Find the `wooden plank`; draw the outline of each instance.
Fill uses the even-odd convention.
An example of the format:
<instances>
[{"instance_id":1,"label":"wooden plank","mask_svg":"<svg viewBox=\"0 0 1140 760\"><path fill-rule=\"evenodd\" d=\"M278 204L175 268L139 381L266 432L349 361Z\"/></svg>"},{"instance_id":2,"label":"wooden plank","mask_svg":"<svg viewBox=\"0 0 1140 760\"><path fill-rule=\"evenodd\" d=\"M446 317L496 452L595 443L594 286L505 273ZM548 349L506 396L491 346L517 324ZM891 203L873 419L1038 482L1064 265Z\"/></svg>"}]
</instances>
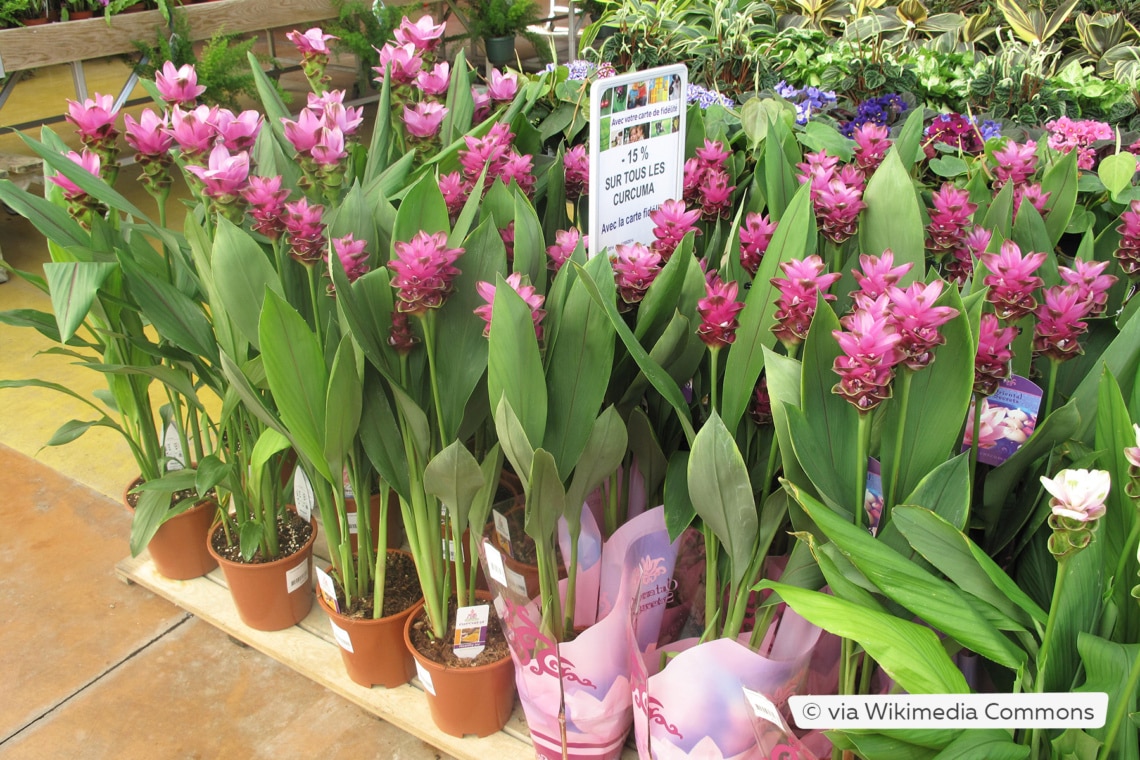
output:
<instances>
[{"instance_id":1,"label":"wooden plank","mask_svg":"<svg viewBox=\"0 0 1140 760\"><path fill-rule=\"evenodd\" d=\"M153 41L165 23L158 10L112 16L110 27L103 17L28 27L0 30L0 58L3 70L9 72L134 52L133 40ZM218 0L214 2L182 6L181 11L188 17L193 40L207 39L218 32L239 33L295 25L302 29L313 22L336 17L331 0Z\"/></svg>"}]
</instances>

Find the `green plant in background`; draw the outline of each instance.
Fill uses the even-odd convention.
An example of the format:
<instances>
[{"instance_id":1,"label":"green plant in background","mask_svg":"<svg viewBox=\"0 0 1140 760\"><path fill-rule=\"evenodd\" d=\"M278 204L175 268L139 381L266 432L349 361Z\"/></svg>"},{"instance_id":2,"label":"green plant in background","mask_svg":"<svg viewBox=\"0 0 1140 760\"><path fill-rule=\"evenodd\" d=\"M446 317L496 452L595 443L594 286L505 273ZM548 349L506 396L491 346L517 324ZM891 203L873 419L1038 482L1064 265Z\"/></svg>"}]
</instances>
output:
<instances>
[{"instance_id":1,"label":"green plant in background","mask_svg":"<svg viewBox=\"0 0 1140 760\"><path fill-rule=\"evenodd\" d=\"M356 87L358 96L368 90L375 75L372 69L379 64L378 49L393 39L393 30L398 26L404 10L399 6L389 6L356 0L335 0L334 7L337 12L337 17L325 23L322 29L337 38L333 45L337 52L347 52L355 56L358 65Z\"/></svg>"},{"instance_id":2,"label":"green plant in background","mask_svg":"<svg viewBox=\"0 0 1140 760\"><path fill-rule=\"evenodd\" d=\"M539 20L541 16L536 0L470 0L468 7L468 27L472 37L483 38L513 36L518 34Z\"/></svg>"},{"instance_id":3,"label":"green plant in background","mask_svg":"<svg viewBox=\"0 0 1140 760\"><path fill-rule=\"evenodd\" d=\"M596 62L611 62L618 71L650 68L682 60L673 51L684 50L697 33L684 24L684 16L691 4L691 0L665 0L657 3L640 0L623 0L608 6L600 18L584 30L582 41L582 56ZM608 29L604 38L600 33L602 29Z\"/></svg>"}]
</instances>

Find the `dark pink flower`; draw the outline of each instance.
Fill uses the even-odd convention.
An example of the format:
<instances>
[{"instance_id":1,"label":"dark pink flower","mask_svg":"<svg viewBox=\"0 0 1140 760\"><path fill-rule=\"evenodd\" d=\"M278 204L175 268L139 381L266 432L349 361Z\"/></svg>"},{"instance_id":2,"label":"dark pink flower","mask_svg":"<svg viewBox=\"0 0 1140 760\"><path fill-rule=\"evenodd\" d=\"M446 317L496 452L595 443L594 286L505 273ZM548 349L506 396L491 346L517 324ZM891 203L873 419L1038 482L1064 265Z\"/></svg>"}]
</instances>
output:
<instances>
[{"instance_id":1,"label":"dark pink flower","mask_svg":"<svg viewBox=\"0 0 1140 760\"><path fill-rule=\"evenodd\" d=\"M629 311L644 298L645 294L662 269L663 261L660 254L639 243L628 245L616 245L613 266L616 283L621 300L618 307L622 311Z\"/></svg>"},{"instance_id":2,"label":"dark pink flower","mask_svg":"<svg viewBox=\"0 0 1140 760\"><path fill-rule=\"evenodd\" d=\"M71 150L67 154L67 158L94 176L99 177L101 162L98 154L85 149L80 153ZM53 174L47 179L63 190L64 198L69 201L81 201L87 198L87 193L71 180L61 174Z\"/></svg>"},{"instance_id":3,"label":"dark pink flower","mask_svg":"<svg viewBox=\"0 0 1140 760\"><path fill-rule=\"evenodd\" d=\"M1015 242L1006 240L1002 245L1000 253L983 253L979 257L990 273L982 282L990 288L986 299L994 305L999 317L1007 321L1015 321L1036 308L1037 304L1033 294L1044 282L1034 274L1045 260L1046 253L1030 253L1024 256Z\"/></svg>"},{"instance_id":4,"label":"dark pink flower","mask_svg":"<svg viewBox=\"0 0 1140 760\"><path fill-rule=\"evenodd\" d=\"M581 235L578 229L573 227L568 230L559 230L555 233L556 237L555 244L547 247L547 252L549 259L548 268L557 272L572 255L581 241L583 246L587 245L587 237Z\"/></svg>"},{"instance_id":5,"label":"dark pink flower","mask_svg":"<svg viewBox=\"0 0 1140 760\"><path fill-rule=\"evenodd\" d=\"M170 133L179 148L189 159L194 160L202 158L211 151L217 138L216 120L218 111L217 107L199 106L189 111L184 111L176 104L170 111Z\"/></svg>"},{"instance_id":6,"label":"dark pink flower","mask_svg":"<svg viewBox=\"0 0 1140 760\"><path fill-rule=\"evenodd\" d=\"M741 265L751 276L755 277L766 251L777 228L777 222L770 221L768 216L757 213L748 213L739 231Z\"/></svg>"},{"instance_id":7,"label":"dark pink flower","mask_svg":"<svg viewBox=\"0 0 1140 760\"><path fill-rule=\"evenodd\" d=\"M825 300L834 301L836 296L826 294L827 289L841 277L840 273L825 273L826 266L820 256L813 255L801 260L792 260L780 265L785 277L772 279L771 283L779 290L781 295L776 304L775 323L771 329L780 341L790 347L805 341L816 308L818 296L822 293Z\"/></svg>"},{"instance_id":8,"label":"dark pink flower","mask_svg":"<svg viewBox=\"0 0 1140 760\"><path fill-rule=\"evenodd\" d=\"M366 251L367 240L356 240L351 233L343 238L335 238L331 240L332 247L338 257L350 284L360 277L369 271L368 259L370 254Z\"/></svg>"},{"instance_id":9,"label":"dark pink flower","mask_svg":"<svg viewBox=\"0 0 1140 760\"><path fill-rule=\"evenodd\" d=\"M416 79L417 86L428 96L437 97L445 95L449 87L450 81L450 67L448 62L435 63L431 72L425 70L418 73Z\"/></svg>"},{"instance_id":10,"label":"dark pink flower","mask_svg":"<svg viewBox=\"0 0 1140 760\"><path fill-rule=\"evenodd\" d=\"M473 120L473 124L479 124L486 120L490 114L492 105L490 95L485 91L473 86L471 89L471 95L474 103Z\"/></svg>"},{"instance_id":11,"label":"dark pink flower","mask_svg":"<svg viewBox=\"0 0 1140 760\"><path fill-rule=\"evenodd\" d=\"M512 220L506 227L498 230L501 239L505 247L506 259L509 266L513 264L514 258L515 224Z\"/></svg>"},{"instance_id":12,"label":"dark pink flower","mask_svg":"<svg viewBox=\"0 0 1140 760\"><path fill-rule=\"evenodd\" d=\"M124 114L125 142L140 155L152 160L166 159L175 141L168 130L168 123L165 116L160 116L148 107L141 112L138 122L129 114Z\"/></svg>"},{"instance_id":13,"label":"dark pink flower","mask_svg":"<svg viewBox=\"0 0 1140 760\"><path fill-rule=\"evenodd\" d=\"M649 216L655 225L653 232L656 241L652 244L653 250L658 253L663 261L668 261L679 244L690 230L700 234L695 225L702 213L699 209L687 210L684 202L679 200L665 200L660 207L650 212Z\"/></svg>"},{"instance_id":14,"label":"dark pink flower","mask_svg":"<svg viewBox=\"0 0 1140 760\"><path fill-rule=\"evenodd\" d=\"M773 420L771 400L767 385L766 375L762 372L749 403L748 413L753 422L759 426L771 424Z\"/></svg>"},{"instance_id":15,"label":"dark pink flower","mask_svg":"<svg viewBox=\"0 0 1140 760\"><path fill-rule=\"evenodd\" d=\"M945 273L948 281L961 285L974 273L974 262L989 246L992 236L991 232L980 226L975 226L963 237L961 247L954 249L952 257L945 262Z\"/></svg>"},{"instance_id":16,"label":"dark pink flower","mask_svg":"<svg viewBox=\"0 0 1140 760\"><path fill-rule=\"evenodd\" d=\"M840 377L840 381L833 387L833 392L842 396L862 413L870 411L891 395L890 384L894 374L894 367L903 357L897 346L901 338L893 329L886 318L877 318L869 312L860 310L845 320L846 330L832 331L843 353L834 360L833 369Z\"/></svg>"},{"instance_id":17,"label":"dark pink flower","mask_svg":"<svg viewBox=\"0 0 1140 760\"><path fill-rule=\"evenodd\" d=\"M402 356L407 356L420 340L414 333L408 315L398 310L393 310L391 316L392 325L387 343L398 353Z\"/></svg>"},{"instance_id":18,"label":"dark pink flower","mask_svg":"<svg viewBox=\"0 0 1140 760\"><path fill-rule=\"evenodd\" d=\"M1140 276L1140 200L1132 200L1130 208L1121 214L1122 224L1115 229L1121 236L1117 249L1113 255L1119 262L1126 275L1133 280Z\"/></svg>"},{"instance_id":19,"label":"dark pink flower","mask_svg":"<svg viewBox=\"0 0 1140 760\"><path fill-rule=\"evenodd\" d=\"M804 155L804 162L797 164L798 173L797 177L801 185L810 179L813 184L811 192L814 201L820 190L835 178L839 157L828 155L826 149L816 153L808 153Z\"/></svg>"},{"instance_id":20,"label":"dark pink flower","mask_svg":"<svg viewBox=\"0 0 1140 760\"><path fill-rule=\"evenodd\" d=\"M1041 183L1033 183L1015 186L1013 203L1014 215L1015 220L1023 202L1028 201L1042 217L1046 216L1049 210L1047 204L1051 193L1044 191Z\"/></svg>"},{"instance_id":21,"label":"dark pink flower","mask_svg":"<svg viewBox=\"0 0 1140 760\"><path fill-rule=\"evenodd\" d=\"M885 294L914 266L910 262L894 267L894 255L891 249L885 249L880 257L876 257L865 254L860 254L859 261L862 272L852 271L853 276L860 287L860 297L872 301Z\"/></svg>"},{"instance_id":22,"label":"dark pink flower","mask_svg":"<svg viewBox=\"0 0 1140 760\"><path fill-rule=\"evenodd\" d=\"M1001 382L1010 376L1012 353L1009 347L1017 334L1016 327L1002 327L997 317L989 312L981 316L978 347L975 359L975 368L974 391L982 396L989 396L996 392Z\"/></svg>"},{"instance_id":23,"label":"dark pink flower","mask_svg":"<svg viewBox=\"0 0 1140 760\"><path fill-rule=\"evenodd\" d=\"M859 213L867 206L862 200L862 193L858 188L845 184L840 180L834 179L825 186L818 189L815 202L816 217L823 235L837 244L841 244L854 235L857 230L857 220ZM817 189L813 183L813 192Z\"/></svg>"},{"instance_id":24,"label":"dark pink flower","mask_svg":"<svg viewBox=\"0 0 1140 760\"><path fill-rule=\"evenodd\" d=\"M1097 317L1104 313L1107 306L1107 292L1117 280L1116 276L1103 274L1109 263L1105 261L1086 262L1080 259L1074 259L1074 268L1059 266L1059 275L1064 282L1077 288L1081 300L1088 308L1088 317Z\"/></svg>"},{"instance_id":25,"label":"dark pink flower","mask_svg":"<svg viewBox=\"0 0 1140 760\"><path fill-rule=\"evenodd\" d=\"M743 303L736 300L739 285L734 281L722 282L717 274L712 274L706 284L706 297L698 301L697 310L702 321L697 330L698 337L711 349L716 350L732 344L739 324L736 317L744 307Z\"/></svg>"},{"instance_id":26,"label":"dark pink flower","mask_svg":"<svg viewBox=\"0 0 1140 760\"><path fill-rule=\"evenodd\" d=\"M76 131L85 145L93 146L109 140L113 141L118 134L115 124L117 119L118 111L115 106L114 96L95 94L94 98L87 98L81 103L68 99L68 112L66 119L76 127Z\"/></svg>"},{"instance_id":27,"label":"dark pink flower","mask_svg":"<svg viewBox=\"0 0 1140 760\"><path fill-rule=\"evenodd\" d=\"M412 45L417 51L426 52L434 50L439 44L446 28L446 24L435 24L433 19L426 14L413 23L405 16L398 27L393 31L393 35L398 43L402 45Z\"/></svg>"},{"instance_id":28,"label":"dark pink flower","mask_svg":"<svg viewBox=\"0 0 1140 760\"><path fill-rule=\"evenodd\" d=\"M702 147L695 150L696 156L702 163L706 169L722 169L730 153L720 141L705 139Z\"/></svg>"},{"instance_id":29,"label":"dark pink flower","mask_svg":"<svg viewBox=\"0 0 1140 760\"><path fill-rule=\"evenodd\" d=\"M460 149L458 155L464 176L470 179L478 178L486 166L489 177L497 177L511 147L512 137L508 125L499 122L494 125L482 139L469 136L464 137L466 148Z\"/></svg>"},{"instance_id":30,"label":"dark pink flower","mask_svg":"<svg viewBox=\"0 0 1140 760\"><path fill-rule=\"evenodd\" d=\"M735 186L729 184L730 180L729 175L724 171L716 169L706 171L698 188L698 193L703 219L710 221L727 217L731 211L732 201L732 196Z\"/></svg>"},{"instance_id":31,"label":"dark pink flower","mask_svg":"<svg viewBox=\"0 0 1140 760\"><path fill-rule=\"evenodd\" d=\"M197 78L195 69L190 63L176 68L172 62L168 61L163 64L161 71L156 72L156 83L161 99L170 105L192 105L200 95L205 92L206 87L197 84Z\"/></svg>"},{"instance_id":32,"label":"dark pink flower","mask_svg":"<svg viewBox=\"0 0 1140 760\"><path fill-rule=\"evenodd\" d=\"M509 275L505 281L513 290L521 296L530 309L537 339L541 341L543 332L540 322L547 313L541 308L545 297L537 292L531 284L522 284L522 277L521 273L516 272ZM474 313L485 320L484 336L489 336L492 324L493 308L496 286L488 282L480 281L476 283L476 290L486 303L475 309Z\"/></svg>"},{"instance_id":33,"label":"dark pink flower","mask_svg":"<svg viewBox=\"0 0 1140 760\"><path fill-rule=\"evenodd\" d=\"M212 150L206 167L191 165L186 167L186 171L197 177L203 184L203 192L209 197L222 202L229 203L241 198L242 192L248 184L249 168L249 154L243 151L232 155L224 145L218 144Z\"/></svg>"},{"instance_id":34,"label":"dark pink flower","mask_svg":"<svg viewBox=\"0 0 1140 760\"><path fill-rule=\"evenodd\" d=\"M502 164L497 178L509 185L511 181L515 181L528 197L533 195L536 179L533 173L532 157L528 154L521 155L512 149Z\"/></svg>"},{"instance_id":35,"label":"dark pink flower","mask_svg":"<svg viewBox=\"0 0 1140 760\"><path fill-rule=\"evenodd\" d=\"M439 180L439 186L447 206L449 214L452 218L457 216L466 202L472 188L462 177L458 171L440 175Z\"/></svg>"},{"instance_id":36,"label":"dark pink flower","mask_svg":"<svg viewBox=\"0 0 1140 760\"><path fill-rule=\"evenodd\" d=\"M1035 153L1037 144L1031 140L1022 145L1010 139L998 150L994 151L993 160L997 163L993 170L995 179L993 185L996 190L1011 182L1016 186L1023 184L1036 173L1037 157Z\"/></svg>"},{"instance_id":37,"label":"dark pink flower","mask_svg":"<svg viewBox=\"0 0 1140 760\"><path fill-rule=\"evenodd\" d=\"M871 122L867 122L855 129L853 135L856 145L854 155L855 164L868 176L880 165L891 145L888 128Z\"/></svg>"},{"instance_id":38,"label":"dark pink flower","mask_svg":"<svg viewBox=\"0 0 1140 760\"><path fill-rule=\"evenodd\" d=\"M303 198L295 202L284 204L285 214L282 220L290 248L290 255L307 266L322 260L325 254L326 242L324 234L325 226L322 221L324 207L320 205L311 205Z\"/></svg>"},{"instance_id":39,"label":"dark pink flower","mask_svg":"<svg viewBox=\"0 0 1140 760\"><path fill-rule=\"evenodd\" d=\"M405 106L403 114L404 123L409 135L422 139L431 139L438 135L443 120L449 110L437 102L425 101L416 104L412 107Z\"/></svg>"},{"instance_id":40,"label":"dark pink flower","mask_svg":"<svg viewBox=\"0 0 1140 760\"><path fill-rule=\"evenodd\" d=\"M895 330L901 336L897 347L904 357L903 362L910 369L916 371L922 369L934 361L933 348L946 342L938 328L959 314L956 308L934 305L942 293L943 281L936 280L928 284L914 283L904 290L893 286L888 291L891 304L890 318Z\"/></svg>"},{"instance_id":41,"label":"dark pink flower","mask_svg":"<svg viewBox=\"0 0 1140 760\"><path fill-rule=\"evenodd\" d=\"M289 189L282 189L282 176L268 178L257 176L250 176L248 185L243 191L243 197L248 204L247 211L253 220L252 228L271 239L276 240L284 230L283 215L285 211L285 202L289 194Z\"/></svg>"},{"instance_id":42,"label":"dark pink flower","mask_svg":"<svg viewBox=\"0 0 1140 760\"><path fill-rule=\"evenodd\" d=\"M409 242L399 241L394 243L395 256L387 265L393 273L390 284L397 289L397 309L408 314L421 315L432 309L441 307L452 289L452 281L460 272L453 265L463 252L462 248L447 248L447 235L442 232L431 234L421 230Z\"/></svg>"},{"instance_id":43,"label":"dark pink flower","mask_svg":"<svg viewBox=\"0 0 1140 760\"><path fill-rule=\"evenodd\" d=\"M492 68L491 78L488 84L488 93L494 103L509 102L513 100L518 90L518 80L517 75L509 72L505 74L496 68Z\"/></svg>"},{"instance_id":44,"label":"dark pink flower","mask_svg":"<svg viewBox=\"0 0 1140 760\"><path fill-rule=\"evenodd\" d=\"M936 257L940 257L961 247L963 238L972 223L972 216L978 206L969 201L969 193L965 190L957 188L950 183L944 183L941 188L932 194L932 209L930 215L930 222L926 229L928 235L927 248Z\"/></svg>"},{"instance_id":45,"label":"dark pink flower","mask_svg":"<svg viewBox=\"0 0 1140 760\"><path fill-rule=\"evenodd\" d=\"M590 165L585 145L578 145L569 149L564 156L563 163L565 174L565 183L567 201L574 202L587 192L589 185L589 171Z\"/></svg>"},{"instance_id":46,"label":"dark pink flower","mask_svg":"<svg viewBox=\"0 0 1140 760\"><path fill-rule=\"evenodd\" d=\"M1087 323L1080 321L1087 315L1088 305L1082 298L1081 289L1072 285L1050 287L1043 291L1043 302L1034 312L1037 319L1034 332L1034 353L1046 355L1052 361L1066 361L1084 352L1078 340L1087 329Z\"/></svg>"}]
</instances>

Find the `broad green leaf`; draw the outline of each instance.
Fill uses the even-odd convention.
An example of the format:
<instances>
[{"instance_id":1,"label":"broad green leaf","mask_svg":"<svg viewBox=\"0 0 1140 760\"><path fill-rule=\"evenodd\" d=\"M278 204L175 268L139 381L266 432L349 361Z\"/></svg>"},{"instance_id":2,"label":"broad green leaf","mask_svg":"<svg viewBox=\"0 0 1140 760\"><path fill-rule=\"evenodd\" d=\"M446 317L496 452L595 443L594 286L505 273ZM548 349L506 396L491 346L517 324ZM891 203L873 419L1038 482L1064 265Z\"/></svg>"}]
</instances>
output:
<instances>
[{"instance_id":1,"label":"broad green leaf","mask_svg":"<svg viewBox=\"0 0 1140 760\"><path fill-rule=\"evenodd\" d=\"M782 223L786 211L800 187L796 179L793 167L787 159L782 149L774 128L769 120L768 125L768 136L765 140L763 151L763 163L765 187L767 196L767 209L771 219Z\"/></svg>"},{"instance_id":2,"label":"broad green leaf","mask_svg":"<svg viewBox=\"0 0 1140 760\"><path fill-rule=\"evenodd\" d=\"M449 229L447 208L435 176L428 173L414 186L400 204L397 213L393 233L393 241L410 242L419 231L431 234L442 232L446 233Z\"/></svg>"},{"instance_id":3,"label":"broad green leaf","mask_svg":"<svg viewBox=\"0 0 1140 760\"><path fill-rule=\"evenodd\" d=\"M196 471L194 489L199 494L205 495L213 488L222 482L233 471L233 464L222 461L215 455L211 454L206 456L197 464Z\"/></svg>"},{"instance_id":4,"label":"broad green leaf","mask_svg":"<svg viewBox=\"0 0 1140 760\"><path fill-rule=\"evenodd\" d=\"M200 401L192 378L188 371L161 364L145 365L130 365L98 363L83 363L78 366L84 366L92 370L108 374L125 375L134 375L152 378L164 384L171 391L177 394L188 404L198 410L202 410L203 406Z\"/></svg>"},{"instance_id":5,"label":"broad green leaf","mask_svg":"<svg viewBox=\"0 0 1140 760\"><path fill-rule=\"evenodd\" d=\"M801 365L795 359L764 349L765 375L772 404L773 420L782 465L783 477L802 486L807 486L810 482L799 463L792 444L787 409L791 408L800 409Z\"/></svg>"},{"instance_id":6,"label":"broad green leaf","mask_svg":"<svg viewBox=\"0 0 1140 760\"><path fill-rule=\"evenodd\" d=\"M284 299L284 291L277 274L261 246L247 233L223 218L219 218L215 236L213 259L216 285L226 312L245 338L255 347L260 349L258 327L266 288Z\"/></svg>"},{"instance_id":7,"label":"broad green leaf","mask_svg":"<svg viewBox=\"0 0 1140 760\"><path fill-rule=\"evenodd\" d=\"M902 165L908 172L923 156L922 142L924 126L924 109L914 109L907 118L899 135L891 150L898 153Z\"/></svg>"},{"instance_id":8,"label":"broad green leaf","mask_svg":"<svg viewBox=\"0 0 1140 760\"><path fill-rule=\"evenodd\" d=\"M1063 692L1071 689L1080 669L1080 657L1078 653L1078 638L1097 629L1097 619L1102 608L1102 596L1106 581L1104 570L1105 541L1103 535L1097 535L1087 548L1068 557L1064 564L1058 564L1058 572L1063 567L1066 573L1059 601L1054 599L1055 623L1054 635L1048 647L1042 647L1037 659L1038 677L1042 684L1041 690L1047 692Z\"/></svg>"},{"instance_id":9,"label":"broad green leaf","mask_svg":"<svg viewBox=\"0 0 1140 760\"><path fill-rule=\"evenodd\" d=\"M350 336L346 334L342 338L337 350L329 377L324 413L325 425L322 438L324 445L323 455L331 473L340 473L353 446L361 419L363 387L359 372L356 354ZM334 483L340 483L338 478Z\"/></svg>"},{"instance_id":10,"label":"broad green leaf","mask_svg":"<svg viewBox=\"0 0 1140 760\"><path fill-rule=\"evenodd\" d=\"M1050 234L1042 217L1032 205L1023 204L1017 214L1012 231L1013 239L1024 253L1040 251L1046 253L1046 257L1038 273L1042 278L1046 287L1050 287L1060 283L1056 257L1053 252L1054 245L1051 241Z\"/></svg>"},{"instance_id":11,"label":"broad green leaf","mask_svg":"<svg viewBox=\"0 0 1140 760\"><path fill-rule=\"evenodd\" d=\"M1135 681L1129 681L1140 658L1140 643L1123 643L1112 642L1090 634L1080 634L1077 645L1085 674L1085 682L1075 691L1087 693L1103 692L1108 694L1108 714L1111 718L1116 711L1123 710L1125 719L1121 720L1112 746L1114 751L1111 757L1121 760L1136 760L1140 755L1137 726L1126 719L1127 715L1137 710L1137 694ZM1102 743L1108 740L1106 727L1085 730L1088 734Z\"/></svg>"},{"instance_id":12,"label":"broad green leaf","mask_svg":"<svg viewBox=\"0 0 1140 760\"><path fill-rule=\"evenodd\" d=\"M533 464L534 448L507 398L503 396L497 405L493 416L499 441L503 451L516 473L530 473ZM524 477L523 481L524 487L529 488L528 482Z\"/></svg>"},{"instance_id":13,"label":"broad green leaf","mask_svg":"<svg viewBox=\"0 0 1140 760\"><path fill-rule=\"evenodd\" d=\"M1108 191L1113 194L1118 193L1130 186L1137 169L1137 159L1133 153L1125 151L1102 159L1097 169L1097 175Z\"/></svg>"},{"instance_id":14,"label":"broad green leaf","mask_svg":"<svg viewBox=\"0 0 1140 760\"><path fill-rule=\"evenodd\" d=\"M1014 742L1010 732L996 729L962 731L955 740L945 747L939 757L948 760L952 758L963 760L1022 760L1030 755L1030 747Z\"/></svg>"},{"instance_id":15,"label":"broad green leaf","mask_svg":"<svg viewBox=\"0 0 1140 760\"><path fill-rule=\"evenodd\" d=\"M87 249L91 244L91 235L74 220L70 218L65 209L44 198L19 189L9 180L3 178L0 182L0 200L11 209L31 222L44 237L61 247Z\"/></svg>"},{"instance_id":16,"label":"broad green leaf","mask_svg":"<svg viewBox=\"0 0 1140 760\"><path fill-rule=\"evenodd\" d=\"M99 426L111 420L105 416L99 420L85 421L76 419L70 420L58 428L52 436L44 445L49 446L61 446L76 440L91 428Z\"/></svg>"},{"instance_id":17,"label":"broad green leaf","mask_svg":"<svg viewBox=\"0 0 1140 760\"><path fill-rule=\"evenodd\" d=\"M60 336L60 342L66 343L86 318L99 289L110 273L117 268L114 263L78 262L56 263L47 261L43 266L51 296L52 306Z\"/></svg>"},{"instance_id":18,"label":"broad green leaf","mask_svg":"<svg viewBox=\"0 0 1140 760\"><path fill-rule=\"evenodd\" d=\"M390 485L405 502L410 502L410 486L406 453L396 420L387 396L381 387L364 395L361 418L360 435L361 443L369 460L386 483Z\"/></svg>"},{"instance_id":19,"label":"broad green leaf","mask_svg":"<svg viewBox=\"0 0 1140 760\"><path fill-rule=\"evenodd\" d=\"M868 182L863 198L868 207L863 211L860 229L860 242L863 252L878 256L887 248L893 252L896 266L910 262L914 267L900 280L899 287L903 287L921 278L924 271L925 245L921 209L914 191L914 185L906 167L897 150L891 150Z\"/></svg>"},{"instance_id":20,"label":"broad green leaf","mask_svg":"<svg viewBox=\"0 0 1140 760\"><path fill-rule=\"evenodd\" d=\"M497 408L500 400L506 398L520 423L528 441L542 443L547 421L548 399L542 363L530 309L523 299L499 275L497 279L489 341L488 372L488 397L493 409Z\"/></svg>"},{"instance_id":21,"label":"broad green leaf","mask_svg":"<svg viewBox=\"0 0 1140 760\"><path fill-rule=\"evenodd\" d=\"M514 225L514 248L513 271L521 272L528 277L531 283L541 292L546 291L547 265L546 245L540 221L534 208L524 193L518 192L514 197L513 221Z\"/></svg>"},{"instance_id":22,"label":"broad green leaf","mask_svg":"<svg viewBox=\"0 0 1140 760\"><path fill-rule=\"evenodd\" d=\"M1067 228L1076 208L1078 172L1076 150L1072 150L1047 171L1042 180L1042 190L1050 194L1046 205L1049 211L1044 220L1044 225L1048 233L1049 247L1040 250L1052 251ZM1100 164L1103 171L1104 162Z\"/></svg>"},{"instance_id":23,"label":"broad green leaf","mask_svg":"<svg viewBox=\"0 0 1140 760\"><path fill-rule=\"evenodd\" d=\"M151 322L162 338L177 346L204 358L212 364L218 361L218 350L212 327L201 307L170 284L147 275L126 255L120 252L120 263L130 286L131 293L144 314Z\"/></svg>"},{"instance_id":24,"label":"broad green leaf","mask_svg":"<svg viewBox=\"0 0 1140 760\"><path fill-rule=\"evenodd\" d=\"M628 440L626 427L615 407L610 406L595 420L575 467L568 491L565 512L571 532L576 532L580 527L581 510L586 498L613 474L621 464L627 449Z\"/></svg>"},{"instance_id":25,"label":"broad green leaf","mask_svg":"<svg viewBox=\"0 0 1140 760\"><path fill-rule=\"evenodd\" d=\"M138 557L162 524L170 514L171 496L177 488L169 487L150 489L140 492L131 525L129 546L133 557Z\"/></svg>"},{"instance_id":26,"label":"broad green leaf","mask_svg":"<svg viewBox=\"0 0 1140 760\"><path fill-rule=\"evenodd\" d=\"M526 505L525 532L538 543L545 543L553 536L559 519L563 514L565 502L565 493L553 457L542 448L535 450L529 475L529 488Z\"/></svg>"},{"instance_id":27,"label":"broad green leaf","mask_svg":"<svg viewBox=\"0 0 1140 760\"><path fill-rule=\"evenodd\" d=\"M484 485L483 473L476 459L460 441L454 440L428 463L424 471L424 489L437 498L447 509L454 524L453 528L456 533L461 535L468 525L468 518L474 498Z\"/></svg>"},{"instance_id":28,"label":"broad green leaf","mask_svg":"<svg viewBox=\"0 0 1140 760\"><path fill-rule=\"evenodd\" d=\"M684 450L677 450L671 454L666 472L663 494L665 520L670 539L675 541L692 522L696 515L689 492L687 480L689 452Z\"/></svg>"}]
</instances>

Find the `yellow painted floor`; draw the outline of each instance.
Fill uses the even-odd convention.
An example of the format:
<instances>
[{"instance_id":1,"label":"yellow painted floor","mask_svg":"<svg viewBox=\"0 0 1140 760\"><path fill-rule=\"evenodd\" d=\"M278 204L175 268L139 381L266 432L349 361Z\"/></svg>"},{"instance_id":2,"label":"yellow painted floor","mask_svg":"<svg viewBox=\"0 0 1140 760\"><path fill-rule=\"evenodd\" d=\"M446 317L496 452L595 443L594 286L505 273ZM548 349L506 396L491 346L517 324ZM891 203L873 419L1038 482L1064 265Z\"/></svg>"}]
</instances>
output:
<instances>
[{"instance_id":1,"label":"yellow painted floor","mask_svg":"<svg viewBox=\"0 0 1140 760\"><path fill-rule=\"evenodd\" d=\"M254 650L241 647L216 630L140 587L127 585L116 578L113 565L128 554L129 515L118 503L124 486L135 474L126 446L111 433L97 428L65 448L42 448L57 427L70 418L91 419L85 406L47 390L0 390L0 651L5 655L0 684L0 758L244 758L373 757L439 760L442 754ZM70 364L70 359L38 353L51 345L32 330L0 325L0 379L46 377L86 394L102 385L97 373ZM1 125L61 112L64 98L72 95L69 69L42 70L22 85L0 114ZM0 210L0 246L10 266L37 272L47 257L45 242L27 221ZM15 277L0 287L0 310L27 308L51 311L47 296ZM117 60L87 65L90 92L116 92L127 71ZM117 186L145 210L152 207L131 169L125 170ZM0 135L0 153L28 152L17 136ZM70 127L63 123L55 128L63 135Z\"/></svg>"}]
</instances>

